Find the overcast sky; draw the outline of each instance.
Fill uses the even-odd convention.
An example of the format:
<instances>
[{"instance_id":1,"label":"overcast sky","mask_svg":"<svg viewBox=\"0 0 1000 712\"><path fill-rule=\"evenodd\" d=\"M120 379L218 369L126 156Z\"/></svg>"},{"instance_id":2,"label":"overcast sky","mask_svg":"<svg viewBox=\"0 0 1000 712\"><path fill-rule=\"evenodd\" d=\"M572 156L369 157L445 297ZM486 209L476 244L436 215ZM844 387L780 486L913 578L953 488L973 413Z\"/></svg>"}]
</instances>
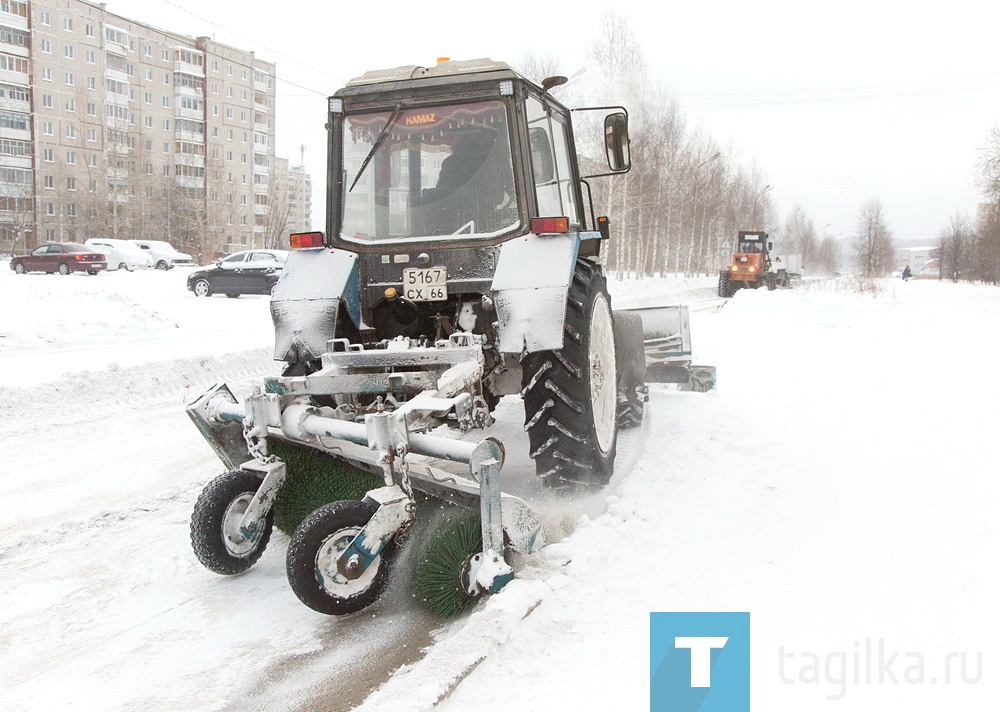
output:
<instances>
[{"instance_id":1,"label":"overcast sky","mask_svg":"<svg viewBox=\"0 0 1000 712\"><path fill-rule=\"evenodd\" d=\"M659 87L677 98L688 122L760 169L781 218L800 205L825 235L852 235L861 203L879 197L890 228L899 241L934 240L956 211L974 217L979 196L975 183L976 153L1000 118L1000 56L995 39L1000 27L1000 5L980 0L954 0L921 10L914 2L847 0L821 4L790 0L651 3L647 0L618 0L613 7L627 20ZM517 65L527 53L557 61L560 73L571 74L584 65L588 45L596 41L609 2L583 0L566 16L567 3L553 0L500 0L471 3L389 0L365 2L264 2L252 0L108 0L108 11L189 36L208 35L277 63L277 153L297 165L304 144L305 165L314 182L314 228L324 228L325 138L325 98L363 71L409 64L430 65L443 55L455 59L487 57Z\"/></svg>"}]
</instances>

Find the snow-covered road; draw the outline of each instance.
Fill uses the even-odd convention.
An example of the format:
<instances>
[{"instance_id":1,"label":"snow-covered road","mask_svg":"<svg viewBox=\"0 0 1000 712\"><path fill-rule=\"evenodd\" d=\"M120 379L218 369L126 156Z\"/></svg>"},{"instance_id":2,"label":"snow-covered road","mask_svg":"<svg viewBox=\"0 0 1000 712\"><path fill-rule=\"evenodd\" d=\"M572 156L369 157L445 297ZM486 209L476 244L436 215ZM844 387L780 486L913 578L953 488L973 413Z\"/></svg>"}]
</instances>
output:
<instances>
[{"instance_id":1,"label":"snow-covered road","mask_svg":"<svg viewBox=\"0 0 1000 712\"><path fill-rule=\"evenodd\" d=\"M0 264L0 442L5 443L0 498L5 503L0 543L0 710L428 709L642 709L648 707L649 611L730 610L752 612L753 708L775 710L989 709L999 699L992 605L1000 591L995 563L1000 553L992 440L1000 382L991 377L1000 323L1000 289L968 285L890 282L879 297L855 295L845 283L804 284L803 289L739 294L718 311L697 311L691 317L698 360L719 367L719 392L702 395L653 386L646 424L620 438L618 468L607 490L568 503L539 492L531 478L516 399L504 399L499 418L499 435L508 443L507 489L531 497L543 516L551 545L521 563L519 578L467 617L449 624L430 619L396 590L371 609L348 619L326 618L304 608L289 589L284 572L285 537L276 531L266 554L248 574L232 578L211 575L196 562L187 539L191 506L205 482L221 470L211 451L183 413L183 403L215 380L229 380L238 393L272 370L266 298L197 300L183 289L184 272L16 277ZM611 284L620 304L712 297L710 280L654 280ZM852 657L869 639L899 652L895 685L851 682ZM985 653L977 680L937 681L948 653L969 653L966 678L975 679L975 652ZM902 681L907 651L926 662L921 681ZM814 681L806 668L813 654L821 664Z\"/></svg>"}]
</instances>

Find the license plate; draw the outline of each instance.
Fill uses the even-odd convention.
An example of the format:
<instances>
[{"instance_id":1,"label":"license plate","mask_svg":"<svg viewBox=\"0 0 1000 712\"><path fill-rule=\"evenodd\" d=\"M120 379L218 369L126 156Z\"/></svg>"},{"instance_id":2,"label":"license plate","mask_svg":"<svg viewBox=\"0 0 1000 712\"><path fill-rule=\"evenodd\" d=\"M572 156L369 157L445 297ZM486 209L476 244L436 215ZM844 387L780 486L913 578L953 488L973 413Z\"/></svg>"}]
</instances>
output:
<instances>
[{"instance_id":1,"label":"license plate","mask_svg":"<svg viewBox=\"0 0 1000 712\"><path fill-rule=\"evenodd\" d=\"M415 302L442 301L448 299L447 288L447 271L445 267L435 267L433 268L409 268L403 270L403 285L405 298Z\"/></svg>"}]
</instances>

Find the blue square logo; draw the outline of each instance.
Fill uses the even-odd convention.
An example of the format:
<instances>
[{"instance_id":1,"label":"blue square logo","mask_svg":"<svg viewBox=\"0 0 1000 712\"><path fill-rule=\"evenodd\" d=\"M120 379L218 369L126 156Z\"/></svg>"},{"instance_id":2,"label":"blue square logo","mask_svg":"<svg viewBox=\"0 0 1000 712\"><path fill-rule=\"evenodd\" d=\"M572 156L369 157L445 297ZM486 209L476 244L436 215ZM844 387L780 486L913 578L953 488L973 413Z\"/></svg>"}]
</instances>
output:
<instances>
[{"instance_id":1,"label":"blue square logo","mask_svg":"<svg viewBox=\"0 0 1000 712\"><path fill-rule=\"evenodd\" d=\"M750 616L749 612L687 613L651 612L650 618L650 712L750 712Z\"/></svg>"}]
</instances>

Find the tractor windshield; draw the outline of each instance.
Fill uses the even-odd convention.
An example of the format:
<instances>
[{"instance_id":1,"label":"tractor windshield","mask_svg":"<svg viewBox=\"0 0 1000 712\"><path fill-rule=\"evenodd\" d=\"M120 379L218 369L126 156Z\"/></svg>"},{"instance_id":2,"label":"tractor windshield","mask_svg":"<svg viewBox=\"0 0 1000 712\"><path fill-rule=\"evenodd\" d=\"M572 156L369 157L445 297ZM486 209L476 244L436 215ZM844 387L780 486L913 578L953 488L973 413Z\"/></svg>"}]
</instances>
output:
<instances>
[{"instance_id":1,"label":"tractor windshield","mask_svg":"<svg viewBox=\"0 0 1000 712\"><path fill-rule=\"evenodd\" d=\"M499 100L456 105L426 106L352 115L345 117L343 138L344 184L342 236L346 240L373 242L446 236L467 239L471 236L494 237L519 226L506 108Z\"/></svg>"}]
</instances>

